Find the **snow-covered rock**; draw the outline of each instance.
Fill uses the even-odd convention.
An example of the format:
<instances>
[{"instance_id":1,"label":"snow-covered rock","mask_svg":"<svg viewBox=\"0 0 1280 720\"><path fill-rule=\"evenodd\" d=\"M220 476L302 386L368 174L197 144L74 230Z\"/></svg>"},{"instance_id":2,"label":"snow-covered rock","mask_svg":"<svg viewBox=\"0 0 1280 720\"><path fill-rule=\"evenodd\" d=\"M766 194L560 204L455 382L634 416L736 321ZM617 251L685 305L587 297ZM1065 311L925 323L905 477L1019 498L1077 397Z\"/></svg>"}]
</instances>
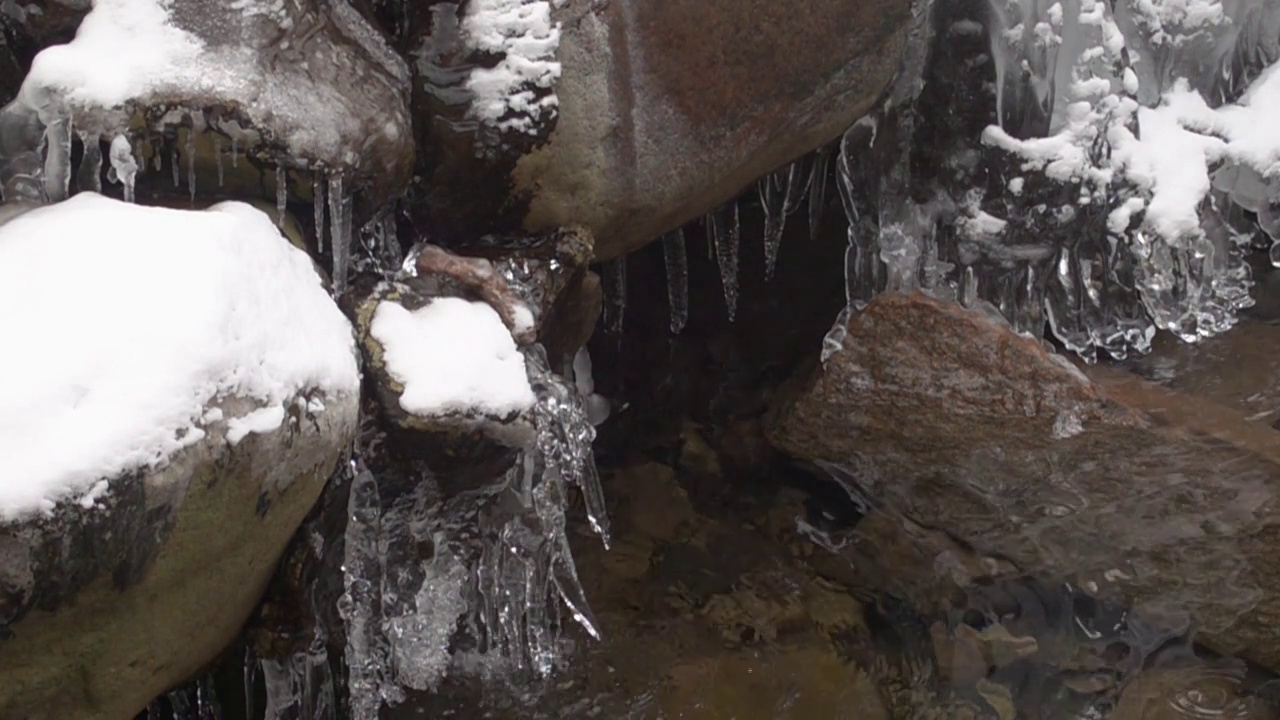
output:
<instances>
[{"instance_id":1,"label":"snow-covered rock","mask_svg":"<svg viewBox=\"0 0 1280 720\"><path fill-rule=\"evenodd\" d=\"M137 111L145 111L153 132L190 125L238 140L241 149L292 167L318 167L346 173L348 193L357 188L370 192L377 202L401 192L408 179L413 155L408 100L408 70L403 61L348 2L253 0L208 3L202 0L97 0L70 42L45 48L35 57L17 99L39 113L42 123L53 128L61 118L70 117L75 132L101 135L106 141L132 130L138 140Z\"/></svg>"},{"instance_id":2,"label":"snow-covered rock","mask_svg":"<svg viewBox=\"0 0 1280 720\"><path fill-rule=\"evenodd\" d=\"M266 214L241 203L224 203L201 212L140 207L85 192L65 202L38 208L0 225L0 334L7 339L0 368L0 545L0 718L131 717L155 696L198 671L232 640L258 600L281 552L353 441L357 424L359 376L352 329L328 295L310 259L283 239Z\"/></svg>"}]
</instances>

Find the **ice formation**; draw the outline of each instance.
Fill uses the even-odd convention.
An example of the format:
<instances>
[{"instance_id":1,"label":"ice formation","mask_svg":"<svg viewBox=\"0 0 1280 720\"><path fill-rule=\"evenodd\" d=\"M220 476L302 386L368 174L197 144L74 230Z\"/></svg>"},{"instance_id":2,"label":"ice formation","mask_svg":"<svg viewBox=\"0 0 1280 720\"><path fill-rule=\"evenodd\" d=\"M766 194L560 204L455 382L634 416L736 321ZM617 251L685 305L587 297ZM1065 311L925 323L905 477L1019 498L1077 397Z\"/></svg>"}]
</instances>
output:
<instances>
[{"instance_id":1,"label":"ice formation","mask_svg":"<svg viewBox=\"0 0 1280 720\"><path fill-rule=\"evenodd\" d=\"M553 89L560 76L561 66L555 59L560 39L560 24L551 19L552 5L546 0L473 0L468 6L461 30L471 49L502 57L496 66L474 68L466 85L474 97L470 111L481 121L499 130L527 133L536 132L540 124L555 115L559 103Z\"/></svg>"},{"instance_id":2,"label":"ice formation","mask_svg":"<svg viewBox=\"0 0 1280 720\"><path fill-rule=\"evenodd\" d=\"M840 141L759 180L755 194L764 215L765 275L772 272L785 219L808 196L809 231L816 234L829 182L834 175L848 222L846 265L847 306L823 344L825 357L840 347L846 320L881 292L923 291L1004 317L1017 332L1040 338L1046 331L1088 362L1101 351L1117 358L1147 351L1157 329L1192 342L1226 330L1252 301L1247 253L1261 248L1280 264L1280 136L1268 121L1280 108L1280 4L1255 0L993 0L981 5L916 0L907 54L885 101L846 132ZM708 214L703 221L720 272L730 320L735 316L738 293L738 199ZM669 267L671 308L677 307L678 270Z\"/></svg>"},{"instance_id":3,"label":"ice formation","mask_svg":"<svg viewBox=\"0 0 1280 720\"><path fill-rule=\"evenodd\" d=\"M740 236L739 208L737 202L732 202L707 215L704 221L707 229L709 245L714 248L714 253L718 264L728 316L731 323L735 318L738 298L738 260Z\"/></svg>"},{"instance_id":4,"label":"ice formation","mask_svg":"<svg viewBox=\"0 0 1280 720\"><path fill-rule=\"evenodd\" d=\"M0 519L11 519L86 494L98 481L160 462L203 437L204 407L222 394L257 398L269 411L243 420L245 432L268 429L268 419L283 417L283 403L312 388L334 396L358 392L359 377L350 325L326 294L308 256L290 245L262 212L241 203L223 203L201 212L142 207L83 192L68 200L32 210L0 226L0 302L13 311L0 314L0 333L23 352L9 353L6 374L22 381L0 384L0 452L9 466L0 485Z\"/></svg>"},{"instance_id":5,"label":"ice formation","mask_svg":"<svg viewBox=\"0 0 1280 720\"><path fill-rule=\"evenodd\" d=\"M662 237L662 242L668 289L668 300L670 315L670 329L673 334L678 334L683 330L688 318L689 287L687 251L683 229L678 229Z\"/></svg>"},{"instance_id":6,"label":"ice formation","mask_svg":"<svg viewBox=\"0 0 1280 720\"><path fill-rule=\"evenodd\" d=\"M608 262L605 266L603 281L605 300L603 311L603 322L605 330L613 335L622 333L627 301L627 259L624 255Z\"/></svg>"},{"instance_id":7,"label":"ice formation","mask_svg":"<svg viewBox=\"0 0 1280 720\"><path fill-rule=\"evenodd\" d=\"M547 677L562 656L560 602L590 635L599 636L578 579L564 526L570 485L580 488L590 524L608 545L609 525L590 445L595 437L581 389L552 373L541 345L524 347L527 381L536 398L530 411L537 430L536 439L521 450L512 468L487 486L445 498L430 473L416 477L409 490L390 497L380 489L379 480L358 458L353 462L344 558L345 591L338 605L349 637L346 650L352 718L374 718L382 705L400 703L406 689L433 690L447 673L480 673L486 677ZM435 551L425 558L418 550L429 546Z\"/></svg>"}]
</instances>

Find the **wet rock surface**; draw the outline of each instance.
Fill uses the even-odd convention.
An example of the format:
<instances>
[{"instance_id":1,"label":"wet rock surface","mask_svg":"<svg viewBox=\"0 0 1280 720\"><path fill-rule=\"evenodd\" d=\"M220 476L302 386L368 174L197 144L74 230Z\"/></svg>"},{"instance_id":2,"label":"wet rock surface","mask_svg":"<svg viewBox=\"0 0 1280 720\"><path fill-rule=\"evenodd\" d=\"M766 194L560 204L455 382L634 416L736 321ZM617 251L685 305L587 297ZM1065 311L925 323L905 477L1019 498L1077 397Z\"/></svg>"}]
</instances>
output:
<instances>
[{"instance_id":1,"label":"wet rock surface","mask_svg":"<svg viewBox=\"0 0 1280 720\"><path fill-rule=\"evenodd\" d=\"M323 413L296 412L279 430L250 435L234 446L225 439L225 423L214 423L205 439L178 453L164 468L113 479L99 507L85 508L74 502L59 506L50 516L0 526L0 688L0 716L18 718L123 718L139 713L151 699L202 671L234 638L260 598L290 537L312 506L353 439L356 426L356 399L330 401ZM254 408L253 402L233 398L219 405L229 418Z\"/></svg>"},{"instance_id":2,"label":"wet rock surface","mask_svg":"<svg viewBox=\"0 0 1280 720\"><path fill-rule=\"evenodd\" d=\"M1067 581L1096 598L1127 605L1156 624L1197 626L1200 640L1219 651L1280 668L1274 624L1280 603L1269 589L1274 583L1269 548L1277 531L1273 506L1280 469L1275 431L1213 401L1156 387L1131 373L1108 367L1089 368L1087 376L987 316L918 296L885 295L851 320L845 345L769 426L772 441L793 456L841 464L859 491L925 525L943 530L985 552L1009 559L1022 571Z\"/></svg>"}]
</instances>

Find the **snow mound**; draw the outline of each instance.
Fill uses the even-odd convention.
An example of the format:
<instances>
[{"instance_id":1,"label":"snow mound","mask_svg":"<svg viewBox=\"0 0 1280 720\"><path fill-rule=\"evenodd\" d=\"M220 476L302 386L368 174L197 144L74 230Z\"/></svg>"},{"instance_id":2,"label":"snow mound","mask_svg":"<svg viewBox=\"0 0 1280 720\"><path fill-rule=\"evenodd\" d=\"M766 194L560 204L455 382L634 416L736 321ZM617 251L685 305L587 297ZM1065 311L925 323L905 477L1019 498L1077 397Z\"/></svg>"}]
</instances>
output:
<instances>
[{"instance_id":1,"label":"snow mound","mask_svg":"<svg viewBox=\"0 0 1280 720\"><path fill-rule=\"evenodd\" d=\"M351 326L325 291L309 257L289 244L266 215L246 204L228 201L201 212L137 206L82 192L65 202L33 210L0 226L0 329L7 350L0 359L0 455L6 462L0 477L0 520L12 520L90 492L103 479L158 464L206 436L200 425L218 419L204 407L221 396L256 398L266 409L237 423L238 433L274 430L284 417L284 404L303 391L318 390L333 398L359 392L359 375Z\"/></svg>"},{"instance_id":2,"label":"snow mound","mask_svg":"<svg viewBox=\"0 0 1280 720\"><path fill-rule=\"evenodd\" d=\"M528 379L524 358L497 312L485 302L473 302L457 298L437 298L427 305L412 312L395 302L385 301L377 305L369 332L383 348L383 358L388 374L404 387L400 400L401 409L420 416L440 416L475 409L489 415L504 416L530 408L536 399Z\"/></svg>"}]
</instances>

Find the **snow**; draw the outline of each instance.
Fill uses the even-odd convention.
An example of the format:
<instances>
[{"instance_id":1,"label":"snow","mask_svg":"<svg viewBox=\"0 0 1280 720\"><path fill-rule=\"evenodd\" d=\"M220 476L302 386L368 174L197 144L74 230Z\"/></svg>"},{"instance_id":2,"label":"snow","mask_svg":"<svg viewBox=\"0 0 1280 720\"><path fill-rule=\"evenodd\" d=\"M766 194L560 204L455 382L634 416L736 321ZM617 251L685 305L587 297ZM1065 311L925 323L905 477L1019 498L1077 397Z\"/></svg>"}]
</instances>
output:
<instances>
[{"instance_id":1,"label":"snow","mask_svg":"<svg viewBox=\"0 0 1280 720\"><path fill-rule=\"evenodd\" d=\"M560 24L551 22L551 4L543 0L473 0L462 24L464 36L473 50L499 55L503 58L495 67L474 69L466 85L474 96L472 111L481 121L503 130L533 133L543 114L554 115L559 102L554 93L548 94L560 77L561 65L555 60L560 38Z\"/></svg>"},{"instance_id":2,"label":"snow","mask_svg":"<svg viewBox=\"0 0 1280 720\"><path fill-rule=\"evenodd\" d=\"M279 428L285 418L285 410L282 404L277 403L251 412L243 417L231 419L228 423L228 428L226 434L227 441L233 446L237 444L251 433L266 433Z\"/></svg>"},{"instance_id":3,"label":"snow","mask_svg":"<svg viewBox=\"0 0 1280 720\"><path fill-rule=\"evenodd\" d=\"M38 111L46 124L70 109L80 123L82 113L121 111L109 120L93 116L90 125L122 123L120 127L91 127L100 132L122 131L129 118L124 112L132 102L142 104L188 102L199 123L199 108L208 105L234 105L253 125L270 128L295 156L328 161L331 165L349 164L359 159L350 154L349 138L369 135L364 119L338 85L325 79L334 73L367 76L366 68L351 64L349 52L336 46L326 52L290 46L294 21L282 0L237 0L233 2L197 4L189 0L96 0L71 42L46 48L35 57L18 99ZM388 69L393 80L404 82L408 76L406 66L342 0L326 4L344 37L356 41L366 52L361 56ZM391 139L400 136L401 108L387 108L388 119L382 131ZM279 32L277 45L266 44L262 23L274 24ZM280 52L311 53L303 60L280 61ZM202 39L244 36L244 44ZM225 123L222 129L234 133L234 123ZM182 10L184 22L174 20Z\"/></svg>"},{"instance_id":4,"label":"snow","mask_svg":"<svg viewBox=\"0 0 1280 720\"><path fill-rule=\"evenodd\" d=\"M377 306L370 328L371 335L383 348L383 359L389 375L404 388L399 403L404 411L421 416L436 416L462 412L472 408L496 416L505 416L528 409L536 400L528 379L524 358L497 312L486 303L446 297L436 299L413 312L392 301L384 301Z\"/></svg>"},{"instance_id":5,"label":"snow","mask_svg":"<svg viewBox=\"0 0 1280 720\"><path fill-rule=\"evenodd\" d=\"M100 482L129 471L161 465L176 452L202 439L222 412L206 407L232 395L256 400L264 409L227 423L236 432L264 431L294 395L313 389L335 398L359 392L359 374L350 325L326 293L310 259L283 239L267 215L243 203L222 203L202 212L137 206L82 192L65 202L36 209L0 226L0 331L8 349L0 365L0 452L7 466L0 476L0 522L52 509L57 501L80 499L89 504L107 488Z\"/></svg>"},{"instance_id":6,"label":"snow","mask_svg":"<svg viewBox=\"0 0 1280 720\"><path fill-rule=\"evenodd\" d=\"M93 9L83 20L73 42L48 48L36 55L20 96L27 105L39 110L47 105L49 91L59 92L71 106L118 107L135 98L144 97L162 86L176 82L172 75L185 75L183 71L196 65L204 49L203 43L193 35L174 26L162 0L97 0Z\"/></svg>"}]
</instances>

